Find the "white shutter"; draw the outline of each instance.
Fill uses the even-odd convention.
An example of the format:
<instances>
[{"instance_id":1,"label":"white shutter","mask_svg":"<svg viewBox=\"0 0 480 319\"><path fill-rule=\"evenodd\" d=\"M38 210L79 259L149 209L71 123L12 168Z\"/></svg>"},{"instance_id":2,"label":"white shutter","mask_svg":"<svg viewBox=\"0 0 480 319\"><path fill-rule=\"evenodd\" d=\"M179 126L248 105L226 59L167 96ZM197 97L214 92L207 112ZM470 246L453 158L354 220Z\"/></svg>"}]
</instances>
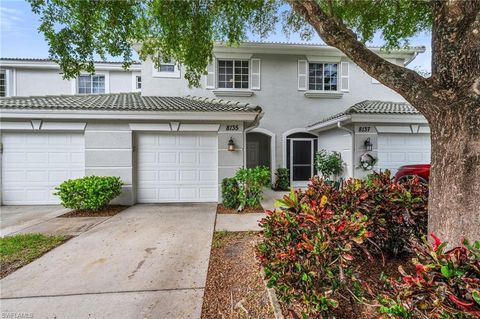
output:
<instances>
[{"instance_id":1,"label":"white shutter","mask_svg":"<svg viewBox=\"0 0 480 319\"><path fill-rule=\"evenodd\" d=\"M251 59L251 89L254 90L260 90L261 84L261 78L260 74L261 66L260 59Z\"/></svg>"},{"instance_id":2,"label":"white shutter","mask_svg":"<svg viewBox=\"0 0 480 319\"><path fill-rule=\"evenodd\" d=\"M298 60L298 90L307 90L308 82L308 76L307 78L308 72L308 62L305 60Z\"/></svg>"},{"instance_id":3,"label":"white shutter","mask_svg":"<svg viewBox=\"0 0 480 319\"><path fill-rule=\"evenodd\" d=\"M213 59L212 62L207 65L206 87L208 89L214 89L215 87L215 59Z\"/></svg>"},{"instance_id":4,"label":"white shutter","mask_svg":"<svg viewBox=\"0 0 480 319\"><path fill-rule=\"evenodd\" d=\"M341 62L341 91L344 92L349 92L349 62Z\"/></svg>"}]
</instances>

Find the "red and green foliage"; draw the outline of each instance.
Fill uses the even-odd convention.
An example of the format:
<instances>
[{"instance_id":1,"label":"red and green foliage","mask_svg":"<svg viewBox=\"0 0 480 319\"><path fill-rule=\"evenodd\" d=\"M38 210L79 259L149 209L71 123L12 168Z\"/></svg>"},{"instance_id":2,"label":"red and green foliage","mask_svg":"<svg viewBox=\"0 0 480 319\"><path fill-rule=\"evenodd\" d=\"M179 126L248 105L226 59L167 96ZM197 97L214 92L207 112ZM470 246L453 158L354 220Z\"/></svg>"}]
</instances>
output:
<instances>
[{"instance_id":1,"label":"red and green foliage","mask_svg":"<svg viewBox=\"0 0 480 319\"><path fill-rule=\"evenodd\" d=\"M316 186L325 187L325 194L318 198L309 200L300 192L292 192L279 201L280 209L268 212L266 218L261 221L265 240L258 247L258 257L264 267L269 287L275 287L280 300L287 304L293 301L300 302L303 307L302 312L304 317L321 314L326 314L338 305L338 293L346 289L357 290L358 286L356 276L349 267L359 247L369 235L367 228L367 218L359 212L352 212L348 210L338 211L333 197L327 195L332 187L322 184Z\"/></svg>"},{"instance_id":2,"label":"red and green foliage","mask_svg":"<svg viewBox=\"0 0 480 319\"><path fill-rule=\"evenodd\" d=\"M345 203L350 199L350 205L360 206L364 209L363 213L368 216L371 223L369 229L374 235L373 241L380 247L383 253L397 255L408 251L412 240L417 241L427 233L428 207L428 186L421 183L418 178L411 179L402 183L392 182L390 174L388 170L383 173L373 173L364 181L359 189L347 186L343 193Z\"/></svg>"},{"instance_id":3,"label":"red and green foliage","mask_svg":"<svg viewBox=\"0 0 480 319\"><path fill-rule=\"evenodd\" d=\"M454 318L458 319L469 318L480 318L480 241L476 241L472 246L466 240L463 245L446 251L446 243L442 243L439 239L432 234L435 244L430 244L424 239L424 245L416 245L417 258L412 260L416 268L416 274L410 276L400 269L403 276L400 280L391 282L389 293L382 295L379 299L383 306L378 309L384 318L436 318L441 319Z\"/></svg>"},{"instance_id":4,"label":"red and green foliage","mask_svg":"<svg viewBox=\"0 0 480 319\"><path fill-rule=\"evenodd\" d=\"M293 303L301 305L303 316L322 316L328 318L328 313L337 306L340 295L362 295L362 276L353 270L352 261L356 258L372 258L372 252L387 253L399 253L401 248L409 247L409 241L422 235L426 228L427 212L427 189L416 180L403 184L394 183L390 178L390 172L380 174L375 174L364 180L349 180L339 190L327 184L320 178L314 177L305 191L298 190L290 193L277 203L278 209L269 213L261 222L265 239L258 247L258 256L264 268L270 286L275 287L280 300L287 304Z\"/></svg>"}]
</instances>

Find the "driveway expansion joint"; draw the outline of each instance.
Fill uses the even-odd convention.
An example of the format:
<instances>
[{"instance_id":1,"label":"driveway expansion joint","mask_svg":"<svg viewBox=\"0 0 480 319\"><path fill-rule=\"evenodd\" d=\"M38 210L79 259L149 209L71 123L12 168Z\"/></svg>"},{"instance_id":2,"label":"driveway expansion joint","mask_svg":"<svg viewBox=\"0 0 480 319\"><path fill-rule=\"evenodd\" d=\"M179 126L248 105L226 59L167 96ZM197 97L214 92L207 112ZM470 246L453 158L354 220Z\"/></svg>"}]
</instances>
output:
<instances>
[{"instance_id":1,"label":"driveway expansion joint","mask_svg":"<svg viewBox=\"0 0 480 319\"><path fill-rule=\"evenodd\" d=\"M202 290L206 287L190 287L188 288L178 288L156 289L133 290L117 291L91 292L81 293L58 294L44 295L25 296L11 297L4 297L0 298L0 300L12 300L21 299L44 298L67 297L72 296L95 295L118 294L136 293L149 292L160 292L179 291Z\"/></svg>"}]
</instances>

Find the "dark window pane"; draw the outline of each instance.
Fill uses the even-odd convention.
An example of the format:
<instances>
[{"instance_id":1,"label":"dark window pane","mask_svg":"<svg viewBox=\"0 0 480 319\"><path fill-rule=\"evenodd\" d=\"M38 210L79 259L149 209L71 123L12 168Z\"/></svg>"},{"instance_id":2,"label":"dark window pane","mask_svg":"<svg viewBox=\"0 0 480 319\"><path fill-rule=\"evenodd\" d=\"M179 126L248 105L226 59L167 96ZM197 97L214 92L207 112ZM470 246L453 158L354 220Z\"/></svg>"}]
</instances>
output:
<instances>
[{"instance_id":1,"label":"dark window pane","mask_svg":"<svg viewBox=\"0 0 480 319\"><path fill-rule=\"evenodd\" d=\"M311 166L310 165L306 166L298 166L294 165L293 168L293 181L305 181L309 180L312 176L311 170Z\"/></svg>"},{"instance_id":2,"label":"dark window pane","mask_svg":"<svg viewBox=\"0 0 480 319\"><path fill-rule=\"evenodd\" d=\"M311 164L311 160L312 150L311 151L312 142L310 141L293 141L293 164Z\"/></svg>"}]
</instances>

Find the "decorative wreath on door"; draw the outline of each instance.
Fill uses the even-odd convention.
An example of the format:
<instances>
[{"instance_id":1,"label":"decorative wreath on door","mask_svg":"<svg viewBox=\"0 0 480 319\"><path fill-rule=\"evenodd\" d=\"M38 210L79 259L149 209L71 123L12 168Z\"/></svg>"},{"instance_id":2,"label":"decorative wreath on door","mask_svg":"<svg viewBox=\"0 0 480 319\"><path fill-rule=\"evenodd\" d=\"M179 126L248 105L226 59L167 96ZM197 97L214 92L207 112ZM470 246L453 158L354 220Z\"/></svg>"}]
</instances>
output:
<instances>
[{"instance_id":1,"label":"decorative wreath on door","mask_svg":"<svg viewBox=\"0 0 480 319\"><path fill-rule=\"evenodd\" d=\"M365 153L361 155L360 160L361 167L365 170L372 170L375 165L377 161L377 159L370 154L369 153Z\"/></svg>"}]
</instances>

